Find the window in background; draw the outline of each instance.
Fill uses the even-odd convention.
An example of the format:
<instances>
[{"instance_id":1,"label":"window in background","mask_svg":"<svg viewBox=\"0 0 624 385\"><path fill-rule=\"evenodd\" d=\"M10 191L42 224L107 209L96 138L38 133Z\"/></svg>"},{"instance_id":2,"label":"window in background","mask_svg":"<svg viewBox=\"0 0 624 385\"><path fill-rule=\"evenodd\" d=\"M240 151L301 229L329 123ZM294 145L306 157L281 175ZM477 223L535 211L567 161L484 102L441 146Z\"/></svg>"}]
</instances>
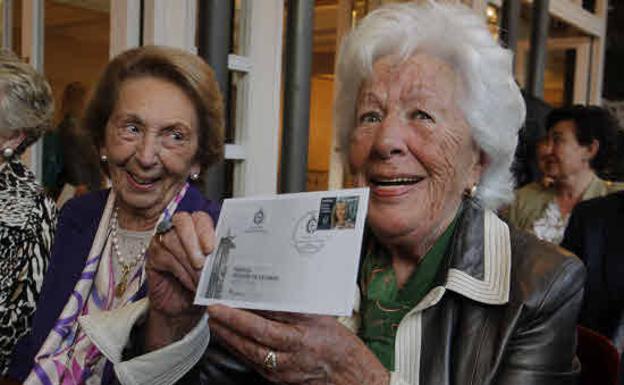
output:
<instances>
[{"instance_id":1,"label":"window in background","mask_svg":"<svg viewBox=\"0 0 624 385\"><path fill-rule=\"evenodd\" d=\"M553 106L560 106L574 104L585 104L590 101L589 90L591 71L592 54L590 37L584 32L572 25L551 15L548 35L545 70L544 75L544 101ZM524 88L528 77L528 73L531 18L531 5L523 4L521 9L520 30L516 56L516 64L515 68L517 82Z\"/></svg>"},{"instance_id":2,"label":"window in background","mask_svg":"<svg viewBox=\"0 0 624 385\"><path fill-rule=\"evenodd\" d=\"M327 190L328 186L330 160L333 132L333 115L332 111L334 67L335 63L338 9L338 0L324 0L315 2L315 9L313 33L313 47L310 110L310 120L308 150L307 191Z\"/></svg>"},{"instance_id":3,"label":"window in background","mask_svg":"<svg viewBox=\"0 0 624 385\"><path fill-rule=\"evenodd\" d=\"M548 51L545 73L544 90L544 100L553 106L558 107L566 105L571 105L573 101L574 75L575 59L575 50L571 49L567 50L561 49L552 49Z\"/></svg>"},{"instance_id":4,"label":"window in background","mask_svg":"<svg viewBox=\"0 0 624 385\"><path fill-rule=\"evenodd\" d=\"M277 170L279 147L277 139L279 135L279 105L281 66L281 55L284 5L282 0L228 0L233 3L232 38L232 48L228 56L229 80L229 97L228 126L226 130L225 162L224 166L225 180L224 196L241 196L276 193L277 183Z\"/></svg>"},{"instance_id":5,"label":"window in background","mask_svg":"<svg viewBox=\"0 0 624 385\"><path fill-rule=\"evenodd\" d=\"M228 107L225 131L226 150L224 164L225 183L223 197L229 197L241 195L242 184L236 180L242 176L246 155L246 151L242 144L247 124L246 118L248 98L248 88L250 71L252 67L252 62L249 57L248 36L250 27L249 20L252 4L247 0L235 0L233 3L231 39L231 53L228 60L229 76L229 92Z\"/></svg>"}]
</instances>

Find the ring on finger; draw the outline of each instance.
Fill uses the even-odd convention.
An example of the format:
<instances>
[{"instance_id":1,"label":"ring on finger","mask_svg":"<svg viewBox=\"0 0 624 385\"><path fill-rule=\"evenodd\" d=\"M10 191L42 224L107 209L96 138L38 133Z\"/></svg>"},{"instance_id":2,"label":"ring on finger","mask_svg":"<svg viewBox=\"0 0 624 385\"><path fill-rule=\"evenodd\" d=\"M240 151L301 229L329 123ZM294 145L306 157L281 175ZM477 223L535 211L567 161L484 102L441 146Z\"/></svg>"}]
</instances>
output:
<instances>
[{"instance_id":1,"label":"ring on finger","mask_svg":"<svg viewBox=\"0 0 624 385\"><path fill-rule=\"evenodd\" d=\"M277 366L277 354L276 352L272 350L268 350L268 351L263 361L263 367L268 370L275 370Z\"/></svg>"},{"instance_id":2,"label":"ring on finger","mask_svg":"<svg viewBox=\"0 0 624 385\"><path fill-rule=\"evenodd\" d=\"M174 227L172 222L170 218L165 218L159 223L158 224L156 230L156 234L158 235L157 240L162 246L163 244L163 236Z\"/></svg>"}]
</instances>

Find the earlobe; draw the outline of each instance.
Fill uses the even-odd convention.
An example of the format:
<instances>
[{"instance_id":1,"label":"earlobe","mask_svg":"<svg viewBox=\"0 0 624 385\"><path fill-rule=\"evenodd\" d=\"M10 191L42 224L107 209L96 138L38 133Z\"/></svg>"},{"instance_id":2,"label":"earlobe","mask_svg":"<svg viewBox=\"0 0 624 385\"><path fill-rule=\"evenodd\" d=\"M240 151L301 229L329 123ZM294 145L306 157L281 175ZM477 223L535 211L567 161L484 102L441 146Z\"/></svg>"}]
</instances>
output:
<instances>
[{"instance_id":1,"label":"earlobe","mask_svg":"<svg viewBox=\"0 0 624 385\"><path fill-rule=\"evenodd\" d=\"M589 158L588 160L592 160L597 154L600 146L600 144L598 140L594 139L590 145L588 146Z\"/></svg>"},{"instance_id":2,"label":"earlobe","mask_svg":"<svg viewBox=\"0 0 624 385\"><path fill-rule=\"evenodd\" d=\"M471 184L479 184L482 176L485 170L489 164L489 159L486 153L482 150L478 150L477 154L472 167L471 174L471 181L470 179Z\"/></svg>"},{"instance_id":3,"label":"earlobe","mask_svg":"<svg viewBox=\"0 0 624 385\"><path fill-rule=\"evenodd\" d=\"M474 152L473 162L471 167L468 171L469 176L468 179L468 186L464 189L463 193L463 197L467 199L472 199L476 198L480 182L485 169L489 163L489 159L483 150L479 150Z\"/></svg>"},{"instance_id":4,"label":"earlobe","mask_svg":"<svg viewBox=\"0 0 624 385\"><path fill-rule=\"evenodd\" d=\"M17 130L4 144L5 148L9 147L13 149L13 150L17 149L24 140L25 140L26 136L25 132L21 130Z\"/></svg>"},{"instance_id":5,"label":"earlobe","mask_svg":"<svg viewBox=\"0 0 624 385\"><path fill-rule=\"evenodd\" d=\"M189 178L193 181L197 181L199 178L201 170L200 166L196 164L197 165L193 165L190 169L190 173Z\"/></svg>"}]
</instances>

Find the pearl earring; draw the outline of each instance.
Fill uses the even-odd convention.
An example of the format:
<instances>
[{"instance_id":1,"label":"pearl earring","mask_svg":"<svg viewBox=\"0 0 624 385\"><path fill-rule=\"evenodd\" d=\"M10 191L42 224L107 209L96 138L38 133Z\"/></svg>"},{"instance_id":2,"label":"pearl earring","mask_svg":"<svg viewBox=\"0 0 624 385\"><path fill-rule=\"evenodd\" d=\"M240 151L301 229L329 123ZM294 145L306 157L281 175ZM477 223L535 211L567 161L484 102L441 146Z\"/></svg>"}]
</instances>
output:
<instances>
[{"instance_id":1,"label":"pearl earring","mask_svg":"<svg viewBox=\"0 0 624 385\"><path fill-rule=\"evenodd\" d=\"M14 153L14 151L11 147L7 147L2 150L2 155L5 160L9 160L13 157Z\"/></svg>"},{"instance_id":2,"label":"pearl earring","mask_svg":"<svg viewBox=\"0 0 624 385\"><path fill-rule=\"evenodd\" d=\"M105 155L101 155L100 159L102 163L106 163L108 160L107 156Z\"/></svg>"},{"instance_id":3,"label":"pearl earring","mask_svg":"<svg viewBox=\"0 0 624 385\"><path fill-rule=\"evenodd\" d=\"M190 179L193 181L197 181L199 178L199 174L197 173L193 173L190 175Z\"/></svg>"}]
</instances>

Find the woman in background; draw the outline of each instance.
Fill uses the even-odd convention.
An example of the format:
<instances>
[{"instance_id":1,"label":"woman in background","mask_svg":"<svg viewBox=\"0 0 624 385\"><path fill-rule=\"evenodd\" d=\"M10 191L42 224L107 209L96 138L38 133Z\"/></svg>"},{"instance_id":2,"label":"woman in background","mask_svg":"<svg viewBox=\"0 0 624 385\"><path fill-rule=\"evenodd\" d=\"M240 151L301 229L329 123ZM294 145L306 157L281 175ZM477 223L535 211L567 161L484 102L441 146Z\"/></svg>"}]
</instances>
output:
<instances>
[{"instance_id":1,"label":"woman in background","mask_svg":"<svg viewBox=\"0 0 624 385\"><path fill-rule=\"evenodd\" d=\"M46 190L57 202L60 208L70 197L79 196L91 191L96 191L102 188L103 176L99 165L97 152L92 144L92 140L87 132L82 129L81 123L84 106L87 95L87 88L81 82L73 82L65 87L60 108L61 120L54 132L47 133L44 138L44 162L43 179Z\"/></svg>"},{"instance_id":2,"label":"woman in background","mask_svg":"<svg viewBox=\"0 0 624 385\"><path fill-rule=\"evenodd\" d=\"M546 166L555 182L548 186L541 183L531 183L516 191L515 199L509 210L508 217L510 222L520 228L534 233L538 238L559 244L563 237L570 213L578 202L605 195L623 189L624 185L604 180L597 175L607 175L614 151L616 128L615 120L605 109L595 106L577 106L555 109L547 117L548 142L549 150L545 158Z\"/></svg>"},{"instance_id":3,"label":"woman in background","mask_svg":"<svg viewBox=\"0 0 624 385\"><path fill-rule=\"evenodd\" d=\"M32 317L41 288L44 274L48 265L51 244L56 226L57 212L53 201L45 196L33 173L21 163L20 157L51 125L53 110L53 101L50 88L46 80L29 65L22 62L9 51L0 51L0 375L5 373L9 364L9 359L16 341L30 330Z\"/></svg>"}]
</instances>

